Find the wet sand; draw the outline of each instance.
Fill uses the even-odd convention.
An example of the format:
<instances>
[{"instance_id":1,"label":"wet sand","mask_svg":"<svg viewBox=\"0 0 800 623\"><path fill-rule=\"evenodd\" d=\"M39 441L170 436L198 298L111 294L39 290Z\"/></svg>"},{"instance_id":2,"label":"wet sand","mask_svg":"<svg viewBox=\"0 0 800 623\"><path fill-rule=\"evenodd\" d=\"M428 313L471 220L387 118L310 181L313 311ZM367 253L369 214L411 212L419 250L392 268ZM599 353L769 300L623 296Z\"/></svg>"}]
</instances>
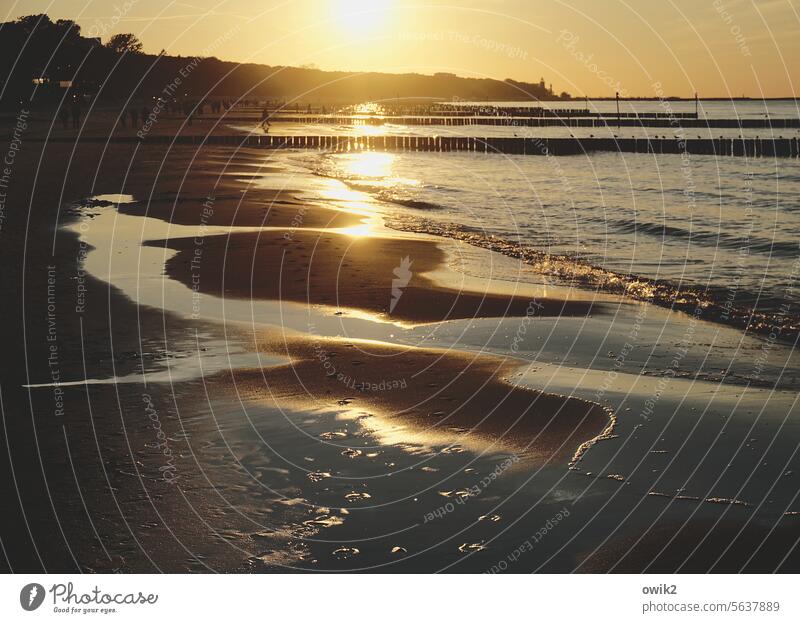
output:
<instances>
[{"instance_id":1,"label":"wet sand","mask_svg":"<svg viewBox=\"0 0 800 623\"><path fill-rule=\"evenodd\" d=\"M591 303L528 297L445 287L425 275L443 265L446 256L438 244L427 240L362 236L326 231L236 233L205 238L202 247L202 276L199 287L205 294L246 299L252 298L293 301L306 304L358 309L398 321L413 323L430 323L463 318L525 316L588 316L592 310ZM170 241L147 243L156 246L162 245L180 252L167 262L167 274L188 285L192 285L193 267L197 246L195 240L179 239Z\"/></svg>"},{"instance_id":2,"label":"wet sand","mask_svg":"<svg viewBox=\"0 0 800 623\"><path fill-rule=\"evenodd\" d=\"M587 552L578 569L582 572L647 573L759 573L792 572L800 562L796 544L798 526L796 517L788 517L774 524L751 522L744 524L728 519L718 523L703 519L693 519L680 523L659 525L634 536L616 539L594 552Z\"/></svg>"},{"instance_id":3,"label":"wet sand","mask_svg":"<svg viewBox=\"0 0 800 623\"><path fill-rule=\"evenodd\" d=\"M275 227L292 228L302 223L306 227L331 228L343 228L356 226L362 222L361 216L349 212L317 206L313 211L306 209L306 203L295 199L291 191L269 191L248 189L245 193L241 192L242 182L217 183L214 193L227 193L235 189L238 193L206 196L176 195L172 197L159 196L150 200L120 205L120 213L157 218L169 223L181 225L195 225L202 224L211 227Z\"/></svg>"},{"instance_id":4,"label":"wet sand","mask_svg":"<svg viewBox=\"0 0 800 623\"><path fill-rule=\"evenodd\" d=\"M58 396L53 388L28 390L25 383L86 377L109 378L153 365L171 349L177 349L189 326L174 317L165 317L159 310L139 308L123 295L91 275L78 275L81 248L75 235L55 230L68 219L66 204L100 192L121 192L129 167L152 179L155 173L143 160L160 152L144 148L137 157L132 146L115 146L112 153L105 153L102 146L35 142L26 135L14 161L2 223L0 251L5 268L0 279L7 302L0 327L3 344L2 389L2 448L0 468L4 508L2 525L3 569L16 572L141 571L209 569L190 552L202 552L215 559L213 569L232 569L241 557L231 555L230 546L216 540L207 526L199 526L188 518L211 513L212 495L202 489L202 475L186 471L181 494L159 477L163 459L154 447L155 433L141 411L143 387L67 388ZM160 422L171 437L181 428L165 403ZM184 158L175 157L176 168Z\"/></svg>"},{"instance_id":5,"label":"wet sand","mask_svg":"<svg viewBox=\"0 0 800 623\"><path fill-rule=\"evenodd\" d=\"M611 425L610 412L592 402L511 386L507 379L520 366L518 361L489 356L421 348L405 348L379 343L302 337L294 335L259 341L256 346L260 352L276 353L292 359L289 364L253 370L235 370L231 373L239 395L251 400L270 400L277 406L289 406L305 410L345 408L357 418L371 418L363 424L377 432L402 426L415 440L425 440L431 445L468 445L485 452L510 451L538 463L562 463L572 458L581 444L599 435Z\"/></svg>"},{"instance_id":6,"label":"wet sand","mask_svg":"<svg viewBox=\"0 0 800 623\"><path fill-rule=\"evenodd\" d=\"M362 227L364 216L300 198L293 188L274 192L250 184L257 171L280 175L259 151L124 146L49 144L28 142L18 156L3 229L3 285L12 309L2 327L6 364L2 376L3 430L3 489L9 502L2 526L7 568L17 571L241 571L379 569L414 571L491 569L568 505L571 516L508 571L670 570L670 565L691 554L690 570L739 570L747 540L766 540L757 569L776 570L796 535L796 481L795 430L779 423L788 411L781 402L751 431L757 401L772 405L772 396L751 395L737 408L740 388L696 380L697 396L673 385L663 391L659 411L646 424L638 415L654 390L637 386L642 378L655 386L662 377L621 374L613 387L603 385L635 323L632 312L612 315L579 300L541 297L521 350L534 362L519 385L519 360L482 353L503 316L512 316L495 350L506 349L533 296L458 285L458 270L448 270L459 247L424 237L354 235L341 229ZM95 194L132 193L140 202L120 206L118 211L176 224L281 228L204 237L201 284L207 296L291 301L334 320L364 314L397 332L442 336L447 348L422 348L315 333L270 330L255 324L197 319L135 302L101 276L85 275L85 309L75 313L81 249L78 234L61 230L69 203ZM144 370L155 379L63 388L64 415L56 414L53 388L23 388L49 381L48 274L55 265L58 361L62 379L119 379ZM684 317L651 313L655 327L640 332L637 348L622 365L633 367L633 357L666 367L685 334ZM713 364L722 370L741 337L717 326L699 327L692 338L707 345L726 336ZM171 239L168 273L186 284L192 239ZM152 400L176 466L176 482L162 478L166 459L143 400ZM611 409L618 415L618 438L593 445L575 470L567 469L579 446L608 430ZM411 277L389 314L398 260L409 256ZM511 454L528 460L487 486L480 484ZM736 539L738 555L712 561L743 526L759 525ZM255 366L252 355L290 357L291 363ZM187 361L198 361L197 377L169 376ZM692 522L664 557L657 553L688 519ZM749 506L702 503L701 498L744 498ZM684 359L684 368L702 367L706 349ZM689 480L695 501L672 499ZM450 502L457 510L430 522L426 518ZM451 502L476 486L481 490L460 506ZM714 547L690 554L708 532ZM746 359L755 360L761 344L747 344ZM216 209L204 217L203 203L213 195ZM781 570L797 567L791 556ZM636 508L638 524L626 518Z\"/></svg>"}]
</instances>

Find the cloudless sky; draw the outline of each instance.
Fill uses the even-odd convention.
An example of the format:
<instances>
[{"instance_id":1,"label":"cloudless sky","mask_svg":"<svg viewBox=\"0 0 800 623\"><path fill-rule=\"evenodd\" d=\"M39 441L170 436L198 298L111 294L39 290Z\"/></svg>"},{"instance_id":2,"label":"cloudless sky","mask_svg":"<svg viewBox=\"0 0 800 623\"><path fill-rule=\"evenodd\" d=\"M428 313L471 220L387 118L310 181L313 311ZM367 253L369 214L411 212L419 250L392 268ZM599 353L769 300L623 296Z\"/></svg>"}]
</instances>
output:
<instances>
[{"instance_id":1,"label":"cloudless sky","mask_svg":"<svg viewBox=\"0 0 800 623\"><path fill-rule=\"evenodd\" d=\"M117 0L0 0L0 22L37 12L78 21L85 36L107 37L118 32L132 32L141 39L147 52L158 53L163 47L169 54L215 56L224 60L294 66L313 65L322 69L427 73L442 72L539 82L540 76L558 92L564 90L576 95L657 95L657 82L665 95L737 96L768 97L797 95L800 84L800 0L434 0L415 2L403 0Z\"/></svg>"}]
</instances>

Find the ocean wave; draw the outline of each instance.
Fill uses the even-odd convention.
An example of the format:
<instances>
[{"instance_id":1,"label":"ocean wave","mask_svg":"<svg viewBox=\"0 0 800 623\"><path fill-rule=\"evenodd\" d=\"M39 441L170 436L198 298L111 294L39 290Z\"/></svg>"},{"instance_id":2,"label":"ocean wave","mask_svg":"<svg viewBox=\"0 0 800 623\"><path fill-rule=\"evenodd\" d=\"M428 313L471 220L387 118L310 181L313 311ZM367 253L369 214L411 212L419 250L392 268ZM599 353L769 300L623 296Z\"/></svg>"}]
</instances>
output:
<instances>
[{"instance_id":1,"label":"ocean wave","mask_svg":"<svg viewBox=\"0 0 800 623\"><path fill-rule=\"evenodd\" d=\"M800 252L800 246L796 241L780 240L772 240L756 236L737 235L700 229L689 230L672 225L657 223L616 219L604 219L590 216L587 220L605 224L619 232L636 234L640 233L661 238L672 238L689 241L711 247L715 247L759 253L771 256L788 257L797 257Z\"/></svg>"},{"instance_id":2,"label":"ocean wave","mask_svg":"<svg viewBox=\"0 0 800 623\"><path fill-rule=\"evenodd\" d=\"M554 277L567 284L624 296L695 315L703 320L729 325L761 335L774 335L777 341L794 341L800 331L800 314L784 300L776 297L765 297L762 293L750 292L742 288L716 287L701 287L635 275L615 272L574 256L548 253L522 244L451 223L445 223L429 219L398 215L387 220L387 226L402 231L422 233L454 239L518 259L530 265L539 273Z\"/></svg>"},{"instance_id":3,"label":"ocean wave","mask_svg":"<svg viewBox=\"0 0 800 623\"><path fill-rule=\"evenodd\" d=\"M405 198L396 196L391 193L377 193L377 196L380 200L389 202L406 207L414 209L426 211L439 210L444 206L431 202L409 198Z\"/></svg>"},{"instance_id":4,"label":"ocean wave","mask_svg":"<svg viewBox=\"0 0 800 623\"><path fill-rule=\"evenodd\" d=\"M702 271L697 272L701 279L692 283L690 275L680 282L652 278L598 265L591 245L585 246L593 232L587 231L577 243L585 249L553 252L553 246L566 244L556 232L538 231L532 225L524 234L502 230L502 223L493 219L489 227L445 222L440 216L435 220L421 214L397 213L386 221L391 228L452 238L518 259L532 266L540 273L583 288L623 295L687 313L698 313L704 319L734 326L767 336L777 327L779 340L792 340L800 328L800 315L792 309L787 313L785 301L776 290L768 291L756 284L738 278L730 283L703 284ZM742 234L683 228L677 225L588 216L596 205L590 202L575 213L575 223L590 221L609 227L621 236L639 234L664 240L685 240L707 248L746 249L748 253L776 257L798 257L800 245L790 240L774 240L747 234L744 224L730 223L731 228L740 228ZM425 212L452 213L455 219L461 210L451 195L463 191L457 184L449 185L435 179L410 188L385 185L374 180L345 173L332 154L315 155L311 170L317 175L337 179L350 187L372 195L375 199ZM708 264L708 258L695 258L695 263L702 268ZM433 190L433 196L451 197L440 203L429 199ZM598 245L614 241L610 235L597 240ZM684 266L693 260L681 257Z\"/></svg>"}]
</instances>

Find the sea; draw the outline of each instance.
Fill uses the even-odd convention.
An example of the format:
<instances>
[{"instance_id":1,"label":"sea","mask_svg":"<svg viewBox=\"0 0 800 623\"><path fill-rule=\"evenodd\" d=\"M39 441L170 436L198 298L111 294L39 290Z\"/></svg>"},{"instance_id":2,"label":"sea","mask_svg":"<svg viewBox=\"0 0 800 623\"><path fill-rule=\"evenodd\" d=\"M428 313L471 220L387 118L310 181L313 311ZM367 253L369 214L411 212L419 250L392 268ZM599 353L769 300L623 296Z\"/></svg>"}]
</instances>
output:
<instances>
[{"instance_id":1,"label":"sea","mask_svg":"<svg viewBox=\"0 0 800 623\"><path fill-rule=\"evenodd\" d=\"M457 237L526 259L540 268L549 266L554 277L591 288L621 290L662 305L699 305L709 310L707 317L744 326L785 339L795 339L800 318L797 283L800 272L800 164L796 159L664 154L592 153L570 156L509 155L461 152L438 153L324 152L296 152L292 162L318 176L337 179L379 201L402 207L404 216L398 227ZM367 134L533 136L617 134L624 136L645 133L662 136L739 135L737 130L594 128L533 128L485 126L408 126L391 124L330 126L298 124L281 133L315 134L324 132L355 136ZM700 101L697 105L701 118L798 118L800 103L793 100L758 101ZM695 101L658 102L622 102L623 112L662 112L667 105L676 113L695 111ZM613 101L588 102L589 109L608 113L616 109ZM769 136L769 130L746 130L745 136ZM549 104L555 107L587 107L585 102ZM781 136L796 136L798 130L781 130ZM513 107L523 103L488 103Z\"/></svg>"}]
</instances>

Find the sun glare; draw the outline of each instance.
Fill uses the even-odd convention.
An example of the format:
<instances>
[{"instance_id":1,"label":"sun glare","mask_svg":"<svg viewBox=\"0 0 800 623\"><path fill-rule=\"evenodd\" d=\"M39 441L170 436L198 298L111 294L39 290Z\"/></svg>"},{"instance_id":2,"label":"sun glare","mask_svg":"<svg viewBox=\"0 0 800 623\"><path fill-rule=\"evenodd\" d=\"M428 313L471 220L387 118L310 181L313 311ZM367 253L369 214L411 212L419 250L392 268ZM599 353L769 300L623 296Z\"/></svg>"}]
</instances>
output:
<instances>
[{"instance_id":1,"label":"sun glare","mask_svg":"<svg viewBox=\"0 0 800 623\"><path fill-rule=\"evenodd\" d=\"M335 24L350 35L357 34L369 36L388 21L388 14L392 4L392 0L336 0L331 3L332 18Z\"/></svg>"},{"instance_id":2,"label":"sun glare","mask_svg":"<svg viewBox=\"0 0 800 623\"><path fill-rule=\"evenodd\" d=\"M367 237L371 235L373 229L370 224L366 223L358 225L339 229L338 232L349 236L359 238L363 237Z\"/></svg>"},{"instance_id":3,"label":"sun glare","mask_svg":"<svg viewBox=\"0 0 800 623\"><path fill-rule=\"evenodd\" d=\"M383 152L363 152L355 154L349 155L343 160L346 173L352 176L376 178L386 178L391 176L392 172L392 165L394 161L394 154Z\"/></svg>"}]
</instances>

